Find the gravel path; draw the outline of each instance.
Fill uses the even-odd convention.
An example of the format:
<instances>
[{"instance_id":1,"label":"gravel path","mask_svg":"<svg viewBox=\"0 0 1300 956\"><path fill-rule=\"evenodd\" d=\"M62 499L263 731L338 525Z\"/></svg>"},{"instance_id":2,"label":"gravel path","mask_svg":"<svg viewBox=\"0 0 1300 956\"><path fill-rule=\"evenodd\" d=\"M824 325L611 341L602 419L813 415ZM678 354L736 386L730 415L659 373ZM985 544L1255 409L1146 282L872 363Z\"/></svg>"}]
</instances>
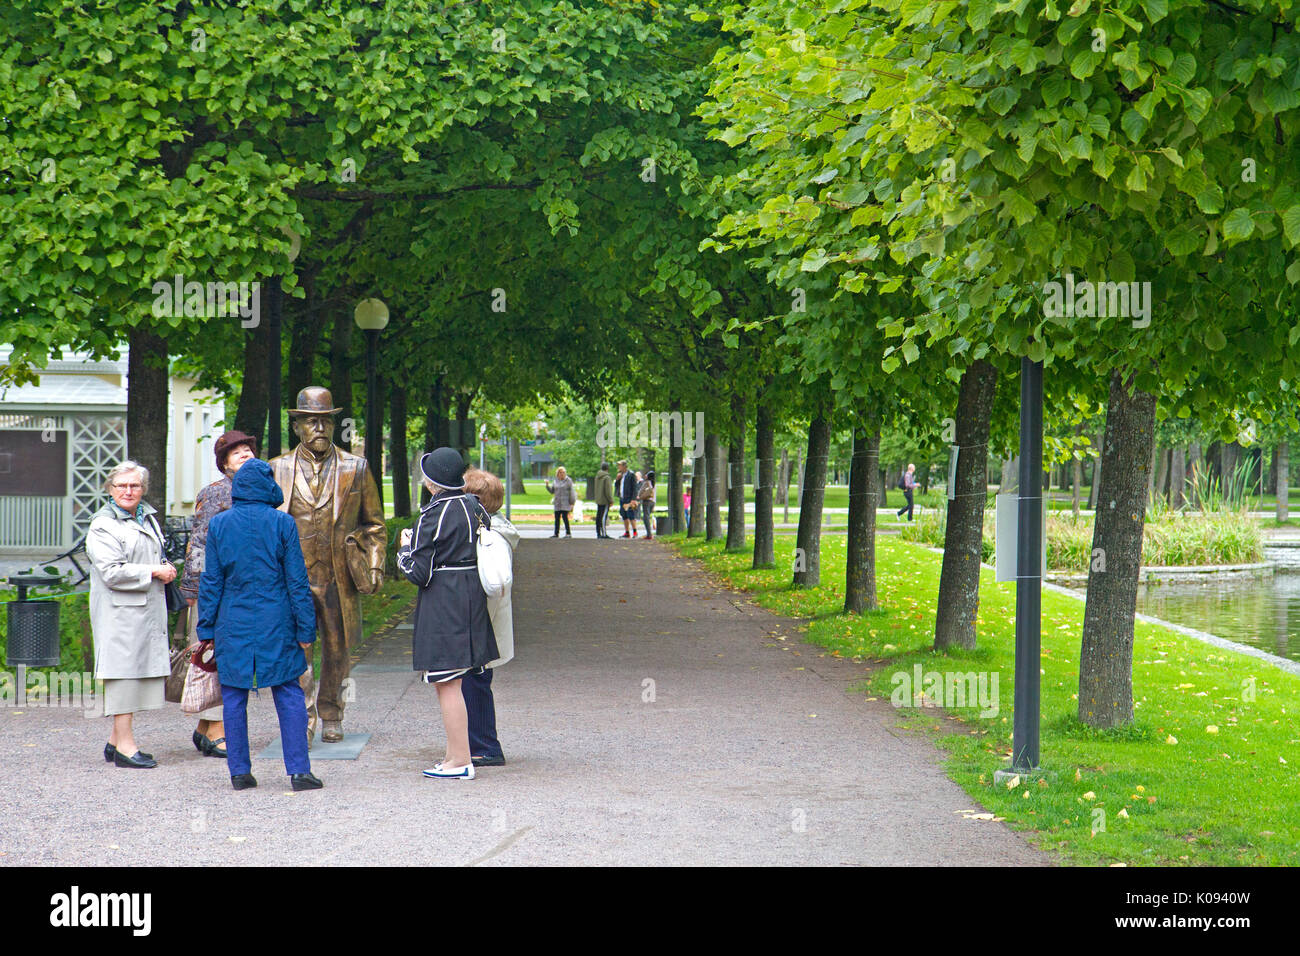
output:
<instances>
[{"instance_id":1,"label":"gravel path","mask_svg":"<svg viewBox=\"0 0 1300 956\"><path fill-rule=\"evenodd\" d=\"M234 793L223 761L199 756L189 741L194 722L173 706L137 717L137 740L161 762L153 772L112 768L100 756L108 725L68 708L0 707L0 865L429 864L771 864L1044 865L1049 860L1001 824L966 819L959 811L981 809L940 771L938 751L925 740L897 731L892 707L845 692L862 667L827 657L792 633L794 624L709 583L697 564L645 540L538 539L529 533L518 549L515 599L517 658L494 679L506 767L482 769L474 782L428 780L419 773L441 756L441 730L433 688L416 683L409 667L409 629L378 634L364 649L345 727L374 734L358 761L315 761L325 790L293 794L278 761L253 760L260 788ZM270 694L250 698L251 743L255 755L278 733Z\"/></svg>"}]
</instances>

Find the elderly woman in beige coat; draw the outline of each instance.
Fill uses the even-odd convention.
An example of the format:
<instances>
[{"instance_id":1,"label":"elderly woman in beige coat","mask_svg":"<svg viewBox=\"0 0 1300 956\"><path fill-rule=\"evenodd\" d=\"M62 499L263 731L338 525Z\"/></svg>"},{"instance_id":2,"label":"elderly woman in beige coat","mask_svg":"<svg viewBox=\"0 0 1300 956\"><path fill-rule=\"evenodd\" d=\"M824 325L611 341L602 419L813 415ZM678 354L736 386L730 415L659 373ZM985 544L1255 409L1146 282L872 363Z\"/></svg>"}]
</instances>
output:
<instances>
[{"instance_id":1,"label":"elderly woman in beige coat","mask_svg":"<svg viewBox=\"0 0 1300 956\"><path fill-rule=\"evenodd\" d=\"M165 679L170 672L167 637L167 612L164 585L174 579L177 571L164 557L163 534L152 507L143 501L150 480L147 468L128 460L110 471L105 487L113 500L94 515L87 534L86 549L90 563L90 617L94 641L96 678L103 681L102 714L113 717L113 729L104 751L105 759L119 767L150 768L158 766L151 754L140 752L133 734L133 713L163 707Z\"/></svg>"}]
</instances>

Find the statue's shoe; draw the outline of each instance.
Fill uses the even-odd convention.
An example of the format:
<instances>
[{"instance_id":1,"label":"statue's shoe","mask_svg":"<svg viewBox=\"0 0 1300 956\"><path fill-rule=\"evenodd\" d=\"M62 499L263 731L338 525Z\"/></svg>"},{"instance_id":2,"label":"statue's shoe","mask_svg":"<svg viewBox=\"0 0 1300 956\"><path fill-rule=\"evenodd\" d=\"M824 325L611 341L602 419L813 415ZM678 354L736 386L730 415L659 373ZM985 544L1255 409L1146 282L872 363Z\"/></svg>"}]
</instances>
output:
<instances>
[{"instance_id":1,"label":"statue's shoe","mask_svg":"<svg viewBox=\"0 0 1300 956\"><path fill-rule=\"evenodd\" d=\"M341 721L335 721L325 720L323 725L322 740L330 743L340 742L344 739L344 735L341 725Z\"/></svg>"}]
</instances>

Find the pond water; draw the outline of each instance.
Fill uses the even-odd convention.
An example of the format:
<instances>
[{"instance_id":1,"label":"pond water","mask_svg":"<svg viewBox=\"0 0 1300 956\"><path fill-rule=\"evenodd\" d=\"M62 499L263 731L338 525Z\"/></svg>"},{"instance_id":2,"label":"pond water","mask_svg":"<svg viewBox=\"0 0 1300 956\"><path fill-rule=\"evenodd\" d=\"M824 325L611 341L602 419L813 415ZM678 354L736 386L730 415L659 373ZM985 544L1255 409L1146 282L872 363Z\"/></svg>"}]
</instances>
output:
<instances>
[{"instance_id":1,"label":"pond water","mask_svg":"<svg viewBox=\"0 0 1300 956\"><path fill-rule=\"evenodd\" d=\"M1281 573L1265 579L1228 581L1215 584L1163 585L1139 588L1137 607L1138 612L1199 630L1293 660L1300 660L1300 574Z\"/></svg>"}]
</instances>

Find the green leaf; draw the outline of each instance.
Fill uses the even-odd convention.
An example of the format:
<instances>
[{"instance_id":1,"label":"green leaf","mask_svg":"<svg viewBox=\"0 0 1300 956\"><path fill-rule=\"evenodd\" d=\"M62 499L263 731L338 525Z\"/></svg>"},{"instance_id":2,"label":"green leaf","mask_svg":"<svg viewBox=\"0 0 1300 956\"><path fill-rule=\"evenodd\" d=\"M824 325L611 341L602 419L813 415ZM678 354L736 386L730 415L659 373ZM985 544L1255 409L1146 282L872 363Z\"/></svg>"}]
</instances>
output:
<instances>
[{"instance_id":1,"label":"green leaf","mask_svg":"<svg viewBox=\"0 0 1300 956\"><path fill-rule=\"evenodd\" d=\"M1079 51L1071 60L1069 67L1071 74L1080 80L1085 79L1094 72L1103 59L1103 53L1093 50L1090 45Z\"/></svg>"},{"instance_id":2,"label":"green leaf","mask_svg":"<svg viewBox=\"0 0 1300 956\"><path fill-rule=\"evenodd\" d=\"M1223 219L1221 227L1222 234L1225 241L1237 241L1246 239L1253 233L1255 226L1253 219L1249 211L1243 207L1237 207Z\"/></svg>"},{"instance_id":3,"label":"green leaf","mask_svg":"<svg viewBox=\"0 0 1300 956\"><path fill-rule=\"evenodd\" d=\"M1148 121L1144 118L1134 109L1131 107L1126 110L1121 119L1121 127L1131 142L1138 143L1148 126Z\"/></svg>"},{"instance_id":4,"label":"green leaf","mask_svg":"<svg viewBox=\"0 0 1300 956\"><path fill-rule=\"evenodd\" d=\"M1284 233L1289 244L1293 246L1300 244L1300 203L1290 207L1283 213L1281 219Z\"/></svg>"},{"instance_id":5,"label":"green leaf","mask_svg":"<svg viewBox=\"0 0 1300 956\"><path fill-rule=\"evenodd\" d=\"M1300 282L1300 258L1290 264L1287 268L1285 274L1287 279L1290 284L1295 284ZM1299 324L1296 329L1300 329Z\"/></svg>"},{"instance_id":6,"label":"green leaf","mask_svg":"<svg viewBox=\"0 0 1300 956\"><path fill-rule=\"evenodd\" d=\"M1054 108L1068 94L1070 81L1064 74L1054 71L1043 80L1039 88L1044 104L1050 108Z\"/></svg>"},{"instance_id":7,"label":"green leaf","mask_svg":"<svg viewBox=\"0 0 1300 956\"><path fill-rule=\"evenodd\" d=\"M1206 348L1215 352L1220 351L1227 346L1227 342L1226 337L1218 325L1212 324L1208 326L1204 341Z\"/></svg>"}]
</instances>

